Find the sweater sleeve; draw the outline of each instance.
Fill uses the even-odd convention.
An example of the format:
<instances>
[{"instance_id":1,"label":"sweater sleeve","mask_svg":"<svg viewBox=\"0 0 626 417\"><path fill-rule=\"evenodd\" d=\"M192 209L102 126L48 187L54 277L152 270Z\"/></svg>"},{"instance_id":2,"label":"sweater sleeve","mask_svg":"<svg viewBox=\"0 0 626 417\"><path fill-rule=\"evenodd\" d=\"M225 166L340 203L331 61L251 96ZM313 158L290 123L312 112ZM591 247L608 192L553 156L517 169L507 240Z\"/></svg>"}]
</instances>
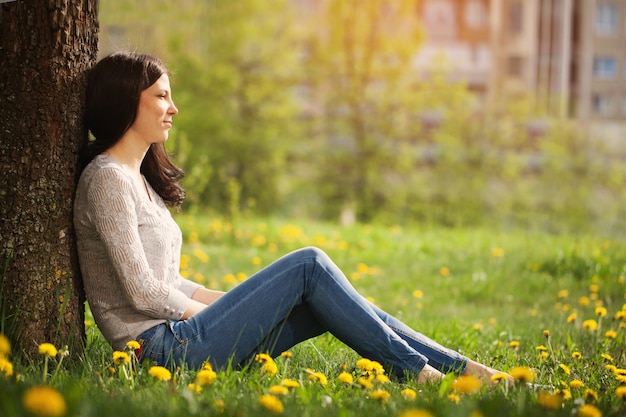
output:
<instances>
[{"instance_id":1,"label":"sweater sleeve","mask_svg":"<svg viewBox=\"0 0 626 417\"><path fill-rule=\"evenodd\" d=\"M149 265L139 233L139 223L135 207L136 192L130 179L116 168L103 168L95 174L89 187L87 199L94 226L106 249L118 279L130 304L138 311L151 317L165 319L180 320L189 302L188 296L182 291L165 282L156 279Z\"/></svg>"}]
</instances>

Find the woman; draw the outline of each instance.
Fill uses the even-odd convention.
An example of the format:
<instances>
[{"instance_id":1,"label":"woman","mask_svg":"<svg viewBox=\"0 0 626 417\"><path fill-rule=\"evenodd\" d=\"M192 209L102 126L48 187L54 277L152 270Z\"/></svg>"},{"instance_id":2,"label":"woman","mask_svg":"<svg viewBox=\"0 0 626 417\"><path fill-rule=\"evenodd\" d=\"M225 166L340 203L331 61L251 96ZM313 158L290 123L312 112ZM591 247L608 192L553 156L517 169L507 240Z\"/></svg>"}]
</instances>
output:
<instances>
[{"instance_id":1,"label":"woman","mask_svg":"<svg viewBox=\"0 0 626 417\"><path fill-rule=\"evenodd\" d=\"M102 59L91 71L87 91L87 125L94 139L88 141L81 156L81 174L76 193L74 217L79 257L86 295L98 327L115 350L123 350L127 341L136 340L141 344L140 359L148 358L163 366L181 362L195 368L208 360L217 368L244 363L263 351L275 356L300 342L328 331L364 357L383 363L397 376L416 375L416 382L438 381L448 372L477 375L487 382L496 371L435 343L379 309L359 295L336 265L318 248L305 248L286 255L227 293L207 289L179 276L181 233L166 207L180 206L185 194L179 183L183 173L169 160L163 145L178 111L172 99L167 70L159 59L143 54L119 52Z\"/></svg>"}]
</instances>

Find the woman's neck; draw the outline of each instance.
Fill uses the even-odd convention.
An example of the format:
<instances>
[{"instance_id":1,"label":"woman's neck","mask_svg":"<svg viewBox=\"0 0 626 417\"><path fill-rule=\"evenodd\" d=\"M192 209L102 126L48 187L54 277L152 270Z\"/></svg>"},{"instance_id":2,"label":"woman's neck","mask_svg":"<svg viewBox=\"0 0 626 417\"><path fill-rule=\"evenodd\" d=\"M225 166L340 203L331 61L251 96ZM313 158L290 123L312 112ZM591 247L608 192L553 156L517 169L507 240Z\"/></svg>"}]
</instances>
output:
<instances>
[{"instance_id":1,"label":"woman's neck","mask_svg":"<svg viewBox=\"0 0 626 417\"><path fill-rule=\"evenodd\" d=\"M140 145L137 141L128 140L125 136L115 144L106 150L104 153L109 155L119 162L126 169L133 173L138 174L140 173L140 168L148 148Z\"/></svg>"}]
</instances>

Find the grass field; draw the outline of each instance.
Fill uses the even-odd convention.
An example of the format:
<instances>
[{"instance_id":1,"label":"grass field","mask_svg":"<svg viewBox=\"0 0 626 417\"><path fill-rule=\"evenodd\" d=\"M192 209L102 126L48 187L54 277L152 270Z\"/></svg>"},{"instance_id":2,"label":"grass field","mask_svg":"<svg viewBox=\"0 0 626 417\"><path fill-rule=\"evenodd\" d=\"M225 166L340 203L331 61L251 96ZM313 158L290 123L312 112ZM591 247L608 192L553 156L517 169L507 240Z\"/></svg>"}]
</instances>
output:
<instances>
[{"instance_id":1,"label":"grass field","mask_svg":"<svg viewBox=\"0 0 626 417\"><path fill-rule=\"evenodd\" d=\"M89 318L87 322L88 346L79 362L63 361L61 353L47 359L45 354L26 366L8 354L0 362L0 416L28 415L127 416L215 415L234 416L288 415L301 416L383 415L388 416L517 416L540 415L563 416L626 416L626 270L626 243L589 236L555 236L536 232L475 229L412 228L372 226L338 227L330 224L290 222L274 220L241 220L234 224L220 219L178 216L185 238L182 274L216 289L229 289L287 251L312 244L326 250L362 294L418 330L472 358L516 375L523 380L531 375L543 388L530 389L523 382L513 387L477 388L471 380L448 378L437 386L421 386L382 377L362 379L367 363L333 337L325 335L303 343L269 364L255 363L246 369L218 372L176 369L167 381L167 373L156 374L149 364L135 365L132 357L113 353ZM40 385L54 390L36 390Z\"/></svg>"}]
</instances>

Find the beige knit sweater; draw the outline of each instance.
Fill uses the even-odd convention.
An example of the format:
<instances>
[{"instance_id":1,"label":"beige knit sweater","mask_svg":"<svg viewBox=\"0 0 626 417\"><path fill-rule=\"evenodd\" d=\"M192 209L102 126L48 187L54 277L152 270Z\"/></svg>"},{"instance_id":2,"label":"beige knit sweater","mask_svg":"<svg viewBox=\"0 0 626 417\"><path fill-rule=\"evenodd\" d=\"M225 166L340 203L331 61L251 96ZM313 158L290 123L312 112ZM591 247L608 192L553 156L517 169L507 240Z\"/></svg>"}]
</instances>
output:
<instances>
[{"instance_id":1,"label":"beige knit sweater","mask_svg":"<svg viewBox=\"0 0 626 417\"><path fill-rule=\"evenodd\" d=\"M163 201L153 189L148 186L150 197L145 193L137 193L130 177L114 158L100 154L84 170L78 183L74 206L74 221L80 266L88 302L98 327L115 350L123 350L127 341L135 339L144 331L167 320L180 320L191 296L201 286L181 277L179 272L182 237L181 232Z\"/></svg>"}]
</instances>

